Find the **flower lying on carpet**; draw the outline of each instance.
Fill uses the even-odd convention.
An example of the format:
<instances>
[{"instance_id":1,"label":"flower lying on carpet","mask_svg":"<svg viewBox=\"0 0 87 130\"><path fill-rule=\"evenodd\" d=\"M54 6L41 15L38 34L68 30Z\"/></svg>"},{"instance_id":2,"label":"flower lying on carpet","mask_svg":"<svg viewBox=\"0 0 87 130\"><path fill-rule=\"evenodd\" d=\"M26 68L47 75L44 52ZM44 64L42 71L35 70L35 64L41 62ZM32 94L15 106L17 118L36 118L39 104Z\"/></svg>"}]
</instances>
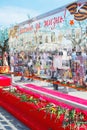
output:
<instances>
[{"instance_id":1,"label":"flower lying on carpet","mask_svg":"<svg viewBox=\"0 0 87 130\"><path fill-rule=\"evenodd\" d=\"M74 108L70 109L63 107L59 104L59 105L54 104L42 99L43 98L35 97L34 95L30 95L22 92L21 91L14 88L13 90L5 90L3 91L9 92L14 95L20 98L21 100L19 101L32 103L38 106L35 108L40 111L42 111L42 110L46 113L45 118L46 118L49 113L50 115L50 119L54 119L53 116L54 114L55 116L55 122L60 121L60 119L62 119L62 123L64 128L69 127L71 128L69 129L77 130L77 128L79 129L80 127L84 127L85 125L86 123L87 125L87 118L83 112L79 110L78 112L77 109Z\"/></svg>"},{"instance_id":2,"label":"flower lying on carpet","mask_svg":"<svg viewBox=\"0 0 87 130\"><path fill-rule=\"evenodd\" d=\"M86 122L85 117L83 113L82 112L78 112L74 109L72 109L64 108L60 106L56 106L55 104L50 103L45 106L39 109L39 110L43 110L47 113L50 113L50 117L52 118L52 115L55 114L56 116L56 117L55 121L60 120L60 118L63 114L64 117L62 123L64 128L69 127L71 128L69 129L76 129L77 130L78 126L79 128L85 124L87 124L87 120Z\"/></svg>"}]
</instances>

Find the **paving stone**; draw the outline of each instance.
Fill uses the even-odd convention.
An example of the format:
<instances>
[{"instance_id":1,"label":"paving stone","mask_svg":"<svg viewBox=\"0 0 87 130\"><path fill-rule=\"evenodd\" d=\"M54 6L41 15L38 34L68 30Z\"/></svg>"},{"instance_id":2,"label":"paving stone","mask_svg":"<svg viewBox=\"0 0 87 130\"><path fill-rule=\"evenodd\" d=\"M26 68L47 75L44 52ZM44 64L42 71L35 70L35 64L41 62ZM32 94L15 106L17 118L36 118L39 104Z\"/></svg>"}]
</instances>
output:
<instances>
[{"instance_id":1,"label":"paving stone","mask_svg":"<svg viewBox=\"0 0 87 130\"><path fill-rule=\"evenodd\" d=\"M3 126L7 129L5 130L11 130L13 129L9 126Z\"/></svg>"},{"instance_id":2,"label":"paving stone","mask_svg":"<svg viewBox=\"0 0 87 130\"><path fill-rule=\"evenodd\" d=\"M18 120L8 112L4 109L5 108L0 107L0 130L30 130L30 129Z\"/></svg>"},{"instance_id":3,"label":"paving stone","mask_svg":"<svg viewBox=\"0 0 87 130\"><path fill-rule=\"evenodd\" d=\"M1 121L1 124L5 125L8 124L6 121Z\"/></svg>"}]
</instances>

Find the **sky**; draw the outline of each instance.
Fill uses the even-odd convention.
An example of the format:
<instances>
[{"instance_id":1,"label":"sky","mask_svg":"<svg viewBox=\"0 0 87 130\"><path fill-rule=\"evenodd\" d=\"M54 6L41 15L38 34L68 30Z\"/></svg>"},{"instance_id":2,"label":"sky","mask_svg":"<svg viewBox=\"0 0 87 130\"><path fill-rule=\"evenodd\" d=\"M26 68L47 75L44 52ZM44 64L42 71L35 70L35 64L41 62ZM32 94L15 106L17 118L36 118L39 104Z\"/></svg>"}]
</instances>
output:
<instances>
[{"instance_id":1,"label":"sky","mask_svg":"<svg viewBox=\"0 0 87 130\"><path fill-rule=\"evenodd\" d=\"M20 23L29 19L30 18L32 18L39 15L47 12L57 8L65 5L75 1L76 0L4 0L0 1L0 26L4 26L13 25L17 23Z\"/></svg>"}]
</instances>

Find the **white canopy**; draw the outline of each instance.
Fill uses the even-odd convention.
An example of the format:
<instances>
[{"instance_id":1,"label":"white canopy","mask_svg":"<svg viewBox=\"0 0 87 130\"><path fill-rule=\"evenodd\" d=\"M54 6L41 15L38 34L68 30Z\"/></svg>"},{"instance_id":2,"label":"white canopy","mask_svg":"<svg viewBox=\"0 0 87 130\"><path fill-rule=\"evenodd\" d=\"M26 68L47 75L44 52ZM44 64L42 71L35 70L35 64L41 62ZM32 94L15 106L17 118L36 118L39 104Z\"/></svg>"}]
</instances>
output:
<instances>
[{"instance_id":1,"label":"white canopy","mask_svg":"<svg viewBox=\"0 0 87 130\"><path fill-rule=\"evenodd\" d=\"M54 51L59 49L58 43L44 43L40 45L38 46L40 47L38 47L40 51Z\"/></svg>"},{"instance_id":2,"label":"white canopy","mask_svg":"<svg viewBox=\"0 0 87 130\"><path fill-rule=\"evenodd\" d=\"M63 39L61 43L61 47L64 48L68 48L66 49L71 48L72 48L72 44L71 40L68 40L64 38Z\"/></svg>"}]
</instances>

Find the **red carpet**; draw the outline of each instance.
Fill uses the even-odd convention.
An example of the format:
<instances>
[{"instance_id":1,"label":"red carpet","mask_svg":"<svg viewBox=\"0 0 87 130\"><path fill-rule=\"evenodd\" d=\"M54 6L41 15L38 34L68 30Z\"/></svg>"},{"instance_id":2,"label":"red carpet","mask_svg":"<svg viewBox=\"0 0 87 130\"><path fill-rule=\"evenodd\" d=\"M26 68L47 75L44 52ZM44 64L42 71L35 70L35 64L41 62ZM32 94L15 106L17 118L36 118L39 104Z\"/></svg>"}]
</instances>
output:
<instances>
[{"instance_id":1,"label":"red carpet","mask_svg":"<svg viewBox=\"0 0 87 130\"><path fill-rule=\"evenodd\" d=\"M12 82L11 78L10 78L6 76L0 76L0 86L10 86Z\"/></svg>"},{"instance_id":2,"label":"red carpet","mask_svg":"<svg viewBox=\"0 0 87 130\"><path fill-rule=\"evenodd\" d=\"M58 97L66 99L70 101L72 101L80 104L83 105L87 106L87 100L85 99L83 99L76 97L65 94L62 93L57 91L52 90L38 86L31 84L26 84L25 86L38 90L43 91L41 92L46 92Z\"/></svg>"}]
</instances>

